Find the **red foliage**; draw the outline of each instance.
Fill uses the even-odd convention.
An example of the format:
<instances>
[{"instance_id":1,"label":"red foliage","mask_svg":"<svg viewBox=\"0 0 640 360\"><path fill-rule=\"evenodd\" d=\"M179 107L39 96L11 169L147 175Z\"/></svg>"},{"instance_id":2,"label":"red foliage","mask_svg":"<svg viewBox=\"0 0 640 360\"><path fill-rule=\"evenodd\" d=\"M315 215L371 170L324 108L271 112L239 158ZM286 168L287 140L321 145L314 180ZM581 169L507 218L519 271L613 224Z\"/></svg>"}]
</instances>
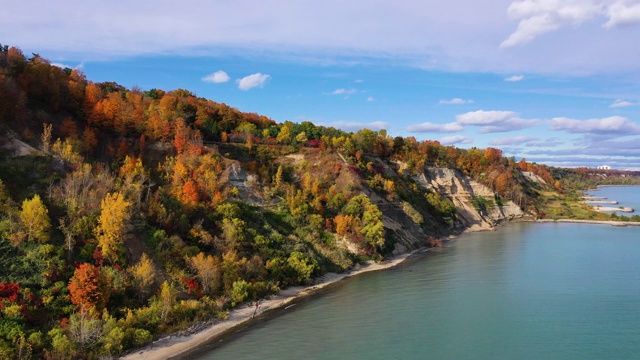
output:
<instances>
[{"instance_id":1,"label":"red foliage","mask_svg":"<svg viewBox=\"0 0 640 360\"><path fill-rule=\"evenodd\" d=\"M203 295L201 286L199 282L194 278L186 278L186 277L181 279L181 282L186 286L187 286L188 291L187 291L189 295L197 295L195 296L200 297Z\"/></svg>"},{"instance_id":2,"label":"red foliage","mask_svg":"<svg viewBox=\"0 0 640 360\"><path fill-rule=\"evenodd\" d=\"M101 251L99 247L96 247L95 252L94 250L93 256L94 262L96 266L103 266L105 261Z\"/></svg>"},{"instance_id":3,"label":"red foliage","mask_svg":"<svg viewBox=\"0 0 640 360\"><path fill-rule=\"evenodd\" d=\"M20 285L12 282L10 283L2 282L4 283L0 283L0 300L3 300L12 302L16 302L18 298L20 291Z\"/></svg>"}]
</instances>

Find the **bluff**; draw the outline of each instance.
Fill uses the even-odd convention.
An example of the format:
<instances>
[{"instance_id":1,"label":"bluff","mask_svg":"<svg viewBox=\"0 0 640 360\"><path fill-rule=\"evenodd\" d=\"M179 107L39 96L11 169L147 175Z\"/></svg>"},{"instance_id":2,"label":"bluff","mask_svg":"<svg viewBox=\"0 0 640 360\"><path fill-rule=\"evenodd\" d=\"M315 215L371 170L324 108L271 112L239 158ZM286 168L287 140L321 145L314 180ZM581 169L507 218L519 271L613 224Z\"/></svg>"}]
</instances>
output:
<instances>
[{"instance_id":1,"label":"bluff","mask_svg":"<svg viewBox=\"0 0 640 360\"><path fill-rule=\"evenodd\" d=\"M525 216L538 216L542 193L559 194L564 183L545 166L505 157L499 149L460 149L434 141L390 136L385 130L348 132L307 122L281 122L197 96L187 90L129 89L112 82L94 83L77 69L60 69L38 55L28 58L18 49L0 45L0 269L0 358L13 358L21 354L52 358L110 358L204 319L225 318L231 308L260 299L286 287L310 283L327 272L342 272L364 261L379 260L423 246L438 246L440 238L469 229L488 229L503 221Z\"/></svg>"}]
</instances>

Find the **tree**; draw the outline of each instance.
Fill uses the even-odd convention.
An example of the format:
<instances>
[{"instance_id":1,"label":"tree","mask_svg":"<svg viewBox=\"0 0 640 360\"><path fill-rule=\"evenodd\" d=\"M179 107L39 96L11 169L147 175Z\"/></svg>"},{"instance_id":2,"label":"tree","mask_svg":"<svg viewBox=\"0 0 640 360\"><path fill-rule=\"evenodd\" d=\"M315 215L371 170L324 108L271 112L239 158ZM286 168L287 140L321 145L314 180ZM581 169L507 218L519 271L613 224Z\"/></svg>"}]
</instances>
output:
<instances>
[{"instance_id":1,"label":"tree","mask_svg":"<svg viewBox=\"0 0 640 360\"><path fill-rule=\"evenodd\" d=\"M190 258L187 258L187 262L196 270L204 292L208 294L212 293L218 290L221 278L220 267L220 261L218 258L211 255L205 255L202 251L199 254Z\"/></svg>"},{"instance_id":2,"label":"tree","mask_svg":"<svg viewBox=\"0 0 640 360\"><path fill-rule=\"evenodd\" d=\"M75 313L70 316L68 326L69 338L77 344L81 350L85 350L96 344L104 334L104 325L102 320L95 315L95 310L85 311L81 309L79 312Z\"/></svg>"},{"instance_id":3,"label":"tree","mask_svg":"<svg viewBox=\"0 0 640 360\"><path fill-rule=\"evenodd\" d=\"M59 218L59 228L62 232L64 236L65 242L65 247L68 253L68 260L70 260L73 248L75 244L74 233L72 228L72 224L67 224L64 218Z\"/></svg>"},{"instance_id":4,"label":"tree","mask_svg":"<svg viewBox=\"0 0 640 360\"><path fill-rule=\"evenodd\" d=\"M158 301L160 302L161 310L161 322L165 323L168 319L176 299L176 294L177 292L174 286L167 281L165 281L161 286L159 295L158 296Z\"/></svg>"},{"instance_id":5,"label":"tree","mask_svg":"<svg viewBox=\"0 0 640 360\"><path fill-rule=\"evenodd\" d=\"M36 194L33 198L24 200L22 204L22 210L20 213L20 218L23 230L28 241L37 240L42 243L46 242L49 238L49 234L48 231L51 226L47 208L42 202L40 196Z\"/></svg>"},{"instance_id":6,"label":"tree","mask_svg":"<svg viewBox=\"0 0 640 360\"><path fill-rule=\"evenodd\" d=\"M276 189L279 189L281 185L282 181L283 173L283 169L282 165L279 165L275 175L273 179L273 182Z\"/></svg>"},{"instance_id":7,"label":"tree","mask_svg":"<svg viewBox=\"0 0 640 360\"><path fill-rule=\"evenodd\" d=\"M100 311L104 308L110 295L110 292L106 277L101 273L100 269L88 263L85 263L78 266L70 280L68 285L71 302L78 307L81 312L88 311L93 309Z\"/></svg>"},{"instance_id":8,"label":"tree","mask_svg":"<svg viewBox=\"0 0 640 360\"><path fill-rule=\"evenodd\" d=\"M52 124L43 124L43 132L41 136L41 139L43 152L48 153L51 145L52 131Z\"/></svg>"},{"instance_id":9,"label":"tree","mask_svg":"<svg viewBox=\"0 0 640 360\"><path fill-rule=\"evenodd\" d=\"M309 281L317 266L316 260L307 257L304 253L297 251L292 252L287 260L289 267L295 271L297 275L295 280L299 283L306 283Z\"/></svg>"},{"instance_id":10,"label":"tree","mask_svg":"<svg viewBox=\"0 0 640 360\"><path fill-rule=\"evenodd\" d=\"M129 215L128 211L130 204L120 192L107 194L101 203L101 212L98 221L98 226L93 230L98 241L98 245L104 257L114 262L119 258L119 247L123 242L126 229L125 223L129 219Z\"/></svg>"},{"instance_id":11,"label":"tree","mask_svg":"<svg viewBox=\"0 0 640 360\"><path fill-rule=\"evenodd\" d=\"M289 127L287 126L282 126L282 127L279 133L276 138L276 141L281 144L289 144L291 141L291 132Z\"/></svg>"},{"instance_id":12,"label":"tree","mask_svg":"<svg viewBox=\"0 0 640 360\"><path fill-rule=\"evenodd\" d=\"M141 301L149 292L149 291L155 282L155 271L152 260L148 257L146 253L143 253L140 260L137 264L130 267L130 272L133 277L136 288L137 287Z\"/></svg>"}]
</instances>

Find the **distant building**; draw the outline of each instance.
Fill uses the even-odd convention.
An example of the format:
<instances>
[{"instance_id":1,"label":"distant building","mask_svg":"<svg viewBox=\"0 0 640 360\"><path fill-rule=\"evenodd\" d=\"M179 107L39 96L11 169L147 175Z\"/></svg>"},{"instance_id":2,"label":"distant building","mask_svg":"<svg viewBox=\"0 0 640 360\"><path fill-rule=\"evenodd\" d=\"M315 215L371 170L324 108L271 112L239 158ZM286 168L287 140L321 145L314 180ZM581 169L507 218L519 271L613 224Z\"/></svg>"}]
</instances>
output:
<instances>
[{"instance_id":1,"label":"distant building","mask_svg":"<svg viewBox=\"0 0 640 360\"><path fill-rule=\"evenodd\" d=\"M597 169L600 170L609 170L612 168L608 165L600 165L602 166L597 166Z\"/></svg>"}]
</instances>

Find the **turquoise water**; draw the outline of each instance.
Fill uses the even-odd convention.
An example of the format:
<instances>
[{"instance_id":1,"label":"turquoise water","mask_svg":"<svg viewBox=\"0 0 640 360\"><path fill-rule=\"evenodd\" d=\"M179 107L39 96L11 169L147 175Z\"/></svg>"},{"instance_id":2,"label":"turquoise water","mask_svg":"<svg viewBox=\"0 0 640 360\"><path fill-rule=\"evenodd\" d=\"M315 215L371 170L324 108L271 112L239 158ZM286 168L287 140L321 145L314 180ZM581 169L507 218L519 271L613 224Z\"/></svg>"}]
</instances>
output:
<instances>
[{"instance_id":1,"label":"turquoise water","mask_svg":"<svg viewBox=\"0 0 640 360\"><path fill-rule=\"evenodd\" d=\"M617 215L633 216L631 215L640 214L640 186L607 186L603 187L600 187L596 190L588 191L588 194L600 197L605 197L609 200L614 200L620 203L616 205L603 205L601 206L619 207L621 206L626 207L630 207L634 209L635 213L623 213L621 212Z\"/></svg>"},{"instance_id":2,"label":"turquoise water","mask_svg":"<svg viewBox=\"0 0 640 360\"><path fill-rule=\"evenodd\" d=\"M217 348L195 357L201 359L581 359L640 359L640 228L596 225L546 223L542 224L512 224L491 232L469 234L448 243L445 247L413 258L391 270L363 274L340 283L231 337L216 343Z\"/></svg>"}]
</instances>

